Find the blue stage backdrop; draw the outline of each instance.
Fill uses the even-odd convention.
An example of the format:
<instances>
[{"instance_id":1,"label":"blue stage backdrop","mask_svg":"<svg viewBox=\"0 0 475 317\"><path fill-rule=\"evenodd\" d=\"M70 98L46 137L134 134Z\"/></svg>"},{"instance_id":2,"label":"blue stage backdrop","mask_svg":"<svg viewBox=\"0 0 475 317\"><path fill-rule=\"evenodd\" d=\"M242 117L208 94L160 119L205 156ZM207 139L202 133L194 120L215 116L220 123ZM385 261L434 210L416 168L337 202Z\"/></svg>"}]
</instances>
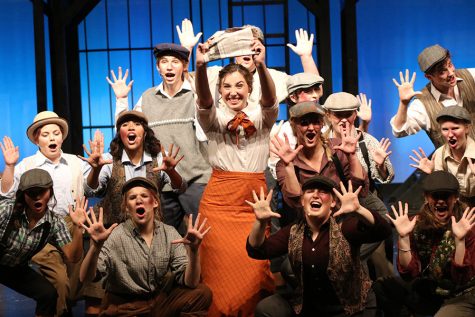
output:
<instances>
[{"instance_id":1,"label":"blue stage backdrop","mask_svg":"<svg viewBox=\"0 0 475 317\"><path fill-rule=\"evenodd\" d=\"M373 119L369 131L378 138L389 136L393 142L391 159L395 166L397 182L403 182L412 171L408 157L410 150L420 146L429 153L434 149L424 134L400 139L392 137L389 121L397 109L398 100L397 89L390 79L399 77L399 71L408 68L412 71L417 71L416 89L420 89L427 83L417 65L417 55L426 46L438 43L451 49L456 67L475 67L475 25L471 19L475 10L475 1L469 0L417 0L382 1L374 0L360 0L357 4L357 25L360 91L366 93L373 101ZM173 25L179 24L183 18L191 18L197 31L204 31L204 38L211 36L214 31L228 26L227 0L129 0L102 0L81 24L79 36L84 137L85 141L90 138L96 126L113 125L114 100L105 79L111 69L115 69L119 66L132 69L132 76L135 82L129 103L135 103L146 88L159 83L150 49L143 49L159 42L179 42ZM32 3L28 0L0 0L0 100L3 123L0 127L0 136L9 135L20 148L21 157L33 154L36 150L26 137L25 131L36 113L35 68ZM233 11L233 21L258 25L268 33L283 32L284 11L280 5L267 5L250 7ZM344 1L331 0L331 24L333 87L325 87L334 91L341 91L341 53L340 18L339 13ZM315 19L298 0L289 0L289 11L288 28L290 42L295 43L294 29L302 27L315 33ZM273 67L283 66L284 42L277 38L268 38L268 66ZM302 71L299 60L292 52L290 58L290 69L292 73ZM52 110L49 65L48 61L47 85L48 89L48 108ZM107 142L113 137L113 128L104 128ZM0 158L0 170L4 169L4 161ZM286 118L283 110L279 118ZM199 18L201 9L204 19Z\"/></svg>"}]
</instances>

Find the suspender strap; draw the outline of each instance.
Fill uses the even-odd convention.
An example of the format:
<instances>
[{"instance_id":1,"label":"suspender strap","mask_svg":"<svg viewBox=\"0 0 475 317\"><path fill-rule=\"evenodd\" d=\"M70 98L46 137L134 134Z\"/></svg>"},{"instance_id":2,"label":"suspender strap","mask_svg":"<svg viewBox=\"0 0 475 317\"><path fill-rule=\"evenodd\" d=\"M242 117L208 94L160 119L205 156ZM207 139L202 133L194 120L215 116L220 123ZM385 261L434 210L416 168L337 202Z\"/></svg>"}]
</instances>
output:
<instances>
[{"instance_id":1,"label":"suspender strap","mask_svg":"<svg viewBox=\"0 0 475 317\"><path fill-rule=\"evenodd\" d=\"M344 174L343 170L342 165L336 153L332 155L332 160L335 165L335 167L337 171L337 173L340 179L343 183L346 189L347 185L348 187L348 182Z\"/></svg>"},{"instance_id":2,"label":"suspender strap","mask_svg":"<svg viewBox=\"0 0 475 317\"><path fill-rule=\"evenodd\" d=\"M371 172L371 167L369 157L368 149L367 149L365 141L364 142L363 132L362 132L359 139L359 146L362 152L363 157L365 162L367 166L367 171L369 182L369 188L372 193L375 189L376 187Z\"/></svg>"}]
</instances>

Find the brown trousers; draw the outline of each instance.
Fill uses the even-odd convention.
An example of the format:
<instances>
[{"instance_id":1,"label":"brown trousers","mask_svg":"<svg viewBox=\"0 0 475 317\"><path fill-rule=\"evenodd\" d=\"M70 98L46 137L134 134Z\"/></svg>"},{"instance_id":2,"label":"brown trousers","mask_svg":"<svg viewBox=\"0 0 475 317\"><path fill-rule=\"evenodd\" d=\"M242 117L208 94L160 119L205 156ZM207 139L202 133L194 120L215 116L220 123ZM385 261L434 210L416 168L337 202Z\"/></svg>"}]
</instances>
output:
<instances>
[{"instance_id":1,"label":"brown trousers","mask_svg":"<svg viewBox=\"0 0 475 317\"><path fill-rule=\"evenodd\" d=\"M141 298L126 298L107 292L102 301L100 317L118 316L123 317L135 316L172 317L176 316L187 317L201 317L207 316L207 312L212 300L212 294L209 288L203 284L199 284L196 288L192 289L181 286L175 287L169 292L161 292L155 296L153 296L149 299Z\"/></svg>"},{"instance_id":2,"label":"brown trousers","mask_svg":"<svg viewBox=\"0 0 475 317\"><path fill-rule=\"evenodd\" d=\"M65 312L67 308L67 304L68 300L75 301L79 296L80 291L79 272L81 261L77 263L65 263L61 252L57 248L50 244L46 244L46 246L34 256L32 257L32 261L38 266L41 273L55 288L58 294L57 307L57 314L58 316ZM64 220L66 221L69 230L72 231L72 222L70 217L66 216Z\"/></svg>"}]
</instances>

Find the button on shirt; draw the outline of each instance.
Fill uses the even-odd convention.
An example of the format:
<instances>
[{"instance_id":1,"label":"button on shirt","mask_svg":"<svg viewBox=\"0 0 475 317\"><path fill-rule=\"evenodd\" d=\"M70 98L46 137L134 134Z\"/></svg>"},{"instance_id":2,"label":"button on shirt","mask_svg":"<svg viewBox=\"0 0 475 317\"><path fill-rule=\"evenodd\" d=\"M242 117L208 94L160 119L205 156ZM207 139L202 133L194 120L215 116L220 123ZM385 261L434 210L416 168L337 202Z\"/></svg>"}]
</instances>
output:
<instances>
[{"instance_id":1,"label":"button on shirt","mask_svg":"<svg viewBox=\"0 0 475 317\"><path fill-rule=\"evenodd\" d=\"M141 162L135 165L131 162L125 150L122 152L121 163L123 164L125 171L125 175L126 181L135 177L146 177L146 163L152 162L154 160L148 152L144 152ZM87 185L87 177L84 185L85 191L85 195L89 197L95 196L100 197L104 196L106 191L108 182L112 174L113 163L103 165L99 175L99 184L96 190ZM166 184L171 184L171 181L168 175L164 172L160 171L160 181L162 187ZM181 192L185 191L187 184L185 180L183 180L180 188L174 190L174 192ZM159 167L162 163L162 155L160 152L157 156L157 163ZM112 159L111 153L107 153L102 156L107 160ZM88 175L91 169L90 165L86 171L86 175Z\"/></svg>"},{"instance_id":2,"label":"button on shirt","mask_svg":"<svg viewBox=\"0 0 475 317\"><path fill-rule=\"evenodd\" d=\"M59 215L64 217L64 216L69 215L69 206L75 204L75 195L72 189L72 173L67 161L63 156L58 163L54 163L43 155L40 151L37 151L33 159L33 166L27 166L25 160L22 160L19 164L15 166L14 178L14 182L11 188L5 193L0 191L1 196L13 199L18 188L21 175L28 169L39 168L47 171L50 175L53 181L53 188L56 201L52 198L48 204L49 208L54 208L54 212Z\"/></svg>"},{"instance_id":3,"label":"button on shirt","mask_svg":"<svg viewBox=\"0 0 475 317\"><path fill-rule=\"evenodd\" d=\"M17 229L12 230L7 240L6 247L4 255L0 259L0 265L10 266L11 267L26 264L34 254L33 253L38 247L45 228L45 223L49 222L51 226L47 239L45 241L57 246L62 247L72 241L71 236L63 219L57 215L54 214L51 210L47 210L44 216L38 222L32 230L28 229L28 221L24 211L19 218L21 227ZM0 238L4 235L8 224L14 210L14 200L9 199L5 199L0 202Z\"/></svg>"},{"instance_id":4,"label":"button on shirt","mask_svg":"<svg viewBox=\"0 0 475 317\"><path fill-rule=\"evenodd\" d=\"M154 235L150 248L140 235L132 220L130 219L116 227L104 244L100 252L97 267L97 273L105 279L105 287L106 291L117 294L132 295L138 296L153 293L161 287L162 280L169 269L173 272L177 283L183 286L184 280L184 273L188 262L188 258L183 244L171 244L172 241L181 238L177 231L172 227L157 221L155 223Z\"/></svg>"}]
</instances>

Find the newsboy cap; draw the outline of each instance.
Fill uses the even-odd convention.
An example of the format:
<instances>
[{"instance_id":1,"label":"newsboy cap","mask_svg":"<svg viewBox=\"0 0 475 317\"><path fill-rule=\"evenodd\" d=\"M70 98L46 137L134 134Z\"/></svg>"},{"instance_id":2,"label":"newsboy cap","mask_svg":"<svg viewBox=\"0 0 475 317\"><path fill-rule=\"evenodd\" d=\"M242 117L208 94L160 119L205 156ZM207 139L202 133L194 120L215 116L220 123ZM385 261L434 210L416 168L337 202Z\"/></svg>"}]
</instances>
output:
<instances>
[{"instance_id":1,"label":"newsboy cap","mask_svg":"<svg viewBox=\"0 0 475 317\"><path fill-rule=\"evenodd\" d=\"M440 192L445 192L458 193L459 189L459 184L457 178L452 174L445 171L434 171L434 172L426 176L422 183L422 187L423 191L427 193Z\"/></svg>"},{"instance_id":2,"label":"newsboy cap","mask_svg":"<svg viewBox=\"0 0 475 317\"><path fill-rule=\"evenodd\" d=\"M323 84L324 80L322 77L316 74L312 73L298 73L289 77L286 84L287 84L288 95L292 94L294 92L299 89L305 89L319 84Z\"/></svg>"},{"instance_id":3,"label":"newsboy cap","mask_svg":"<svg viewBox=\"0 0 475 317\"><path fill-rule=\"evenodd\" d=\"M308 114L313 113L324 116L324 111L321 107L321 106L312 101L304 101L306 102L301 102L296 104L289 109L290 117L293 118L299 118L303 116Z\"/></svg>"},{"instance_id":4,"label":"newsboy cap","mask_svg":"<svg viewBox=\"0 0 475 317\"><path fill-rule=\"evenodd\" d=\"M444 118L450 119L450 118L467 122L467 123L471 123L471 116L467 109L463 107L459 106L450 106L442 109L438 114L436 118L437 123L438 122L443 121Z\"/></svg>"},{"instance_id":5,"label":"newsboy cap","mask_svg":"<svg viewBox=\"0 0 475 317\"><path fill-rule=\"evenodd\" d=\"M421 71L426 72L433 66L444 59L445 59L448 53L448 50L444 48L437 44L433 45L425 48L418 56L418 63L421 70Z\"/></svg>"},{"instance_id":6,"label":"newsboy cap","mask_svg":"<svg viewBox=\"0 0 475 317\"><path fill-rule=\"evenodd\" d=\"M348 111L355 110L359 108L360 104L357 98L353 95L349 93L343 92L337 92L339 93L334 93L329 96L326 100L323 106L326 110L335 111L333 112L344 111Z\"/></svg>"},{"instance_id":7,"label":"newsboy cap","mask_svg":"<svg viewBox=\"0 0 475 317\"><path fill-rule=\"evenodd\" d=\"M176 56L188 62L190 53L190 51L184 47L183 46L172 43L162 43L157 45L156 45L153 50L154 55L156 59L158 59L162 56L169 55Z\"/></svg>"},{"instance_id":8,"label":"newsboy cap","mask_svg":"<svg viewBox=\"0 0 475 317\"><path fill-rule=\"evenodd\" d=\"M42 169L36 168L28 170L21 175L19 184L18 191L23 192L33 188L49 188L53 186L53 181L49 173Z\"/></svg>"},{"instance_id":9,"label":"newsboy cap","mask_svg":"<svg viewBox=\"0 0 475 317\"><path fill-rule=\"evenodd\" d=\"M336 187L336 183L331 179L327 177L318 174L304 181L302 185L302 191L304 191L308 189L321 188L328 189L326 190L331 190Z\"/></svg>"},{"instance_id":10,"label":"newsboy cap","mask_svg":"<svg viewBox=\"0 0 475 317\"><path fill-rule=\"evenodd\" d=\"M144 177L135 177L130 179L126 182L124 184L121 191L123 196L129 190L132 188L137 187L143 187L151 190L156 193L158 193L158 190L156 184L152 181Z\"/></svg>"}]
</instances>

